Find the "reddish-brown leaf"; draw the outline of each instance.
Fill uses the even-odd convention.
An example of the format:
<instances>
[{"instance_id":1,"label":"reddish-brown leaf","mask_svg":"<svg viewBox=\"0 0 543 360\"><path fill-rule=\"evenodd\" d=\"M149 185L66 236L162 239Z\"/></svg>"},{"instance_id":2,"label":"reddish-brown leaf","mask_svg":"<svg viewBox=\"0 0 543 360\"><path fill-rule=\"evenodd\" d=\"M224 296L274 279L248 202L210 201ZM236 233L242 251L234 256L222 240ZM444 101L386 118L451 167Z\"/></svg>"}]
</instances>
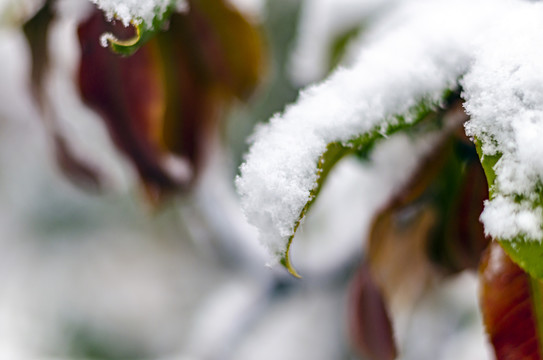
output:
<instances>
[{"instance_id":1,"label":"reddish-brown leaf","mask_svg":"<svg viewBox=\"0 0 543 360\"><path fill-rule=\"evenodd\" d=\"M480 280L481 284L480 299L485 326L496 354L497 360L520 360L541 359L543 354L541 350L541 326L543 307L541 300L541 283L537 280L532 278L513 262L497 242L493 242L483 256L480 269Z\"/></svg>"},{"instance_id":2,"label":"reddish-brown leaf","mask_svg":"<svg viewBox=\"0 0 543 360\"><path fill-rule=\"evenodd\" d=\"M381 291L374 281L368 266L364 264L360 268L351 285L349 311L350 309L349 319L350 333L353 346L359 353L369 359L376 360L392 360L396 358L397 351L391 323L385 303Z\"/></svg>"},{"instance_id":3,"label":"reddish-brown leaf","mask_svg":"<svg viewBox=\"0 0 543 360\"><path fill-rule=\"evenodd\" d=\"M163 81L160 75L158 52L156 42L150 42L131 57L121 57L102 47L98 40L104 32L111 31L129 38L131 29L108 23L100 11L96 11L91 17L79 26L78 32L81 49L81 61L79 73L79 83L82 96L86 103L100 114L106 123L113 139L120 149L131 158L144 182L152 193L159 195L163 191L170 191L184 184L188 179L174 175L167 167L165 155L159 147L158 131L160 131L165 104Z\"/></svg>"}]
</instances>

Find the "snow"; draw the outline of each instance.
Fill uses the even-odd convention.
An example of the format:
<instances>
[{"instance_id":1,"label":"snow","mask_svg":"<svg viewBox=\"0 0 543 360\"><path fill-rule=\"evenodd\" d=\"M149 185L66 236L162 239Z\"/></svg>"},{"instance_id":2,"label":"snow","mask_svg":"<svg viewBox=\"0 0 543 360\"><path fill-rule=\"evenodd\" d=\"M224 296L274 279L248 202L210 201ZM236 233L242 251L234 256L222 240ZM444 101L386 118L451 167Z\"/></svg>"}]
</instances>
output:
<instances>
[{"instance_id":1,"label":"snow","mask_svg":"<svg viewBox=\"0 0 543 360\"><path fill-rule=\"evenodd\" d=\"M250 223L260 229L260 239L270 252L279 257L283 255L289 238L294 233L294 226L315 185L317 178L317 162L330 142L345 142L377 127L385 127L398 114L403 114L420 102L425 101L437 103L446 89L454 88L459 76L465 72L469 64L473 34L484 29L490 4L486 1L459 1L452 6L447 2L415 2L401 8L396 16L395 26L387 32L377 31L378 35L361 52L355 65L349 69L341 68L325 81L302 91L296 103L288 107L283 114L274 115L269 124L257 129L245 163L241 167L241 175L237 180L237 187L242 199L242 205Z\"/></svg>"},{"instance_id":2,"label":"snow","mask_svg":"<svg viewBox=\"0 0 543 360\"><path fill-rule=\"evenodd\" d=\"M467 134L482 142L484 155L503 155L495 166L496 180L493 186L493 191L496 195L486 205L481 218L485 226L485 232L495 238L512 239L520 235L532 239L543 239L541 208L537 193L541 188L543 173L543 144L540 137L543 132L543 71L540 65L543 60L543 49L533 45L543 42L543 27L540 21L543 11L543 6L539 3L519 3L509 16L502 19L503 24L494 26L480 43L475 62L463 82L466 100L465 107L472 119L466 126Z\"/></svg>"},{"instance_id":3,"label":"snow","mask_svg":"<svg viewBox=\"0 0 543 360\"><path fill-rule=\"evenodd\" d=\"M94 3L111 19L115 18L122 21L125 26L127 26L131 23L139 24L143 22L148 26L152 26L153 19L157 18L161 19L170 6L174 5L179 9L185 9L187 5L186 0L90 0Z\"/></svg>"},{"instance_id":4,"label":"snow","mask_svg":"<svg viewBox=\"0 0 543 360\"><path fill-rule=\"evenodd\" d=\"M421 101L437 104L441 95L460 81L466 101L465 107L472 120L466 126L467 134L481 142L483 156L502 155L495 167L496 181L492 189L493 197L487 202L481 217L488 235L505 240L521 236L530 239L543 240L542 205L539 196L543 181L543 143L539 140L543 130L543 50L539 45L543 40L543 4L514 0L486 1L415 1L399 5L399 10L388 14L365 33L365 44L351 68L341 68L320 84L308 87L301 92L297 102L256 130L237 184L244 211L250 223L259 229L261 242L277 257L284 255L288 239L294 234L294 227L318 180L317 163L329 143L344 142L368 132L386 128L397 114L404 114ZM394 181L393 175L383 183ZM373 191L382 191L380 185Z\"/></svg>"}]
</instances>

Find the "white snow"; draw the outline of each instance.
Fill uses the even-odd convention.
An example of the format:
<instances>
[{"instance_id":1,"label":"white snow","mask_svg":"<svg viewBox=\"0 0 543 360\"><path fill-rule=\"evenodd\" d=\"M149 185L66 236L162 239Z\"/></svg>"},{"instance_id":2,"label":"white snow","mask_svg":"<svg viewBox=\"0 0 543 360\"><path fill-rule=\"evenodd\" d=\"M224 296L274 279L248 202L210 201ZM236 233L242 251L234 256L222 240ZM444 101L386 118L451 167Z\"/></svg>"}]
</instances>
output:
<instances>
[{"instance_id":1,"label":"white snow","mask_svg":"<svg viewBox=\"0 0 543 360\"><path fill-rule=\"evenodd\" d=\"M481 141L485 155L496 155L503 154L494 169L497 177L492 190L496 195L486 205L481 217L487 233L495 238L512 239L520 235L537 240L543 240L541 203L537 196L543 177L543 143L540 138L543 133L543 70L541 66L543 59L543 49L537 45L543 41L543 25L540 20L543 13L543 3L520 3L507 16L499 19L501 23L491 28L479 45L476 60L463 82L467 101L465 106L472 119L466 126L467 133Z\"/></svg>"},{"instance_id":2,"label":"white snow","mask_svg":"<svg viewBox=\"0 0 543 360\"><path fill-rule=\"evenodd\" d=\"M385 126L395 115L405 113L422 100L438 102L444 90L455 87L458 77L464 73L470 63L474 36L485 29L488 21L496 15L491 9L508 10L508 6L497 7L495 2L463 0L452 3L444 1L416 1L402 7L393 17L395 25L385 32L380 28L375 37L361 52L355 65L348 69L339 69L325 82L302 91L296 103L271 119L269 124L257 129L237 183L244 210L248 220L260 230L260 239L276 257L284 254L287 241L293 233L295 224L315 185L317 178L317 162L329 143L340 141L344 142L379 126Z\"/></svg>"},{"instance_id":3,"label":"white snow","mask_svg":"<svg viewBox=\"0 0 543 360\"><path fill-rule=\"evenodd\" d=\"M122 21L125 26L127 26L131 23L139 24L143 22L148 26L152 25L153 19L157 18L160 19L170 6L175 6L179 9L186 9L187 4L185 0L90 0L106 13L107 17L111 19L115 18Z\"/></svg>"}]
</instances>

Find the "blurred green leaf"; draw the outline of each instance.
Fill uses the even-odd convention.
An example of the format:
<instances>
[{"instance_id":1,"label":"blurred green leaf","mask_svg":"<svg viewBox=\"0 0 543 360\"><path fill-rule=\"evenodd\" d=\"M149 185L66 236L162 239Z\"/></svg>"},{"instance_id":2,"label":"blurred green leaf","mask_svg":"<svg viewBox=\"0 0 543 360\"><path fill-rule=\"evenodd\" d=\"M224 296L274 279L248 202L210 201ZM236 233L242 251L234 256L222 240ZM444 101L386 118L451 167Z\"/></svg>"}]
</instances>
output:
<instances>
[{"instance_id":1,"label":"blurred green leaf","mask_svg":"<svg viewBox=\"0 0 543 360\"><path fill-rule=\"evenodd\" d=\"M364 25L360 25L346 31L341 34L332 42L329 53L330 54L329 65L329 71L335 69L341 62L344 58L350 45L355 38L357 38L364 29Z\"/></svg>"}]
</instances>

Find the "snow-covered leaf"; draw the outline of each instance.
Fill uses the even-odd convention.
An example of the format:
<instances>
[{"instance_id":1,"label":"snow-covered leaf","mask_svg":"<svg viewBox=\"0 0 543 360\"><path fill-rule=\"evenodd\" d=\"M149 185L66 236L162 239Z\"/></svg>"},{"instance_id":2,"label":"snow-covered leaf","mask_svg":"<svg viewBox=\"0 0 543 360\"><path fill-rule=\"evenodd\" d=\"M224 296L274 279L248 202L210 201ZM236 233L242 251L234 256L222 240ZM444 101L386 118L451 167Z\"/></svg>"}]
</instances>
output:
<instances>
[{"instance_id":1,"label":"snow-covered leaf","mask_svg":"<svg viewBox=\"0 0 543 360\"><path fill-rule=\"evenodd\" d=\"M526 238L525 234L521 233L511 239L500 240L502 247L513 261L532 276L539 279L543 279L543 251L543 245L541 241L536 241ZM495 187L496 177L495 168L498 162L501 158L503 154L485 155L482 152L480 142L476 141L478 145L478 151L489 184L491 199L495 197L496 185ZM543 207L543 200L540 195L543 194L543 190L538 187L539 199L533 204L533 208L537 211L537 207ZM526 209L525 215L530 221L530 209ZM502 208L507 210L509 206L504 204ZM512 216L519 216L513 212ZM522 196L517 200L522 201Z\"/></svg>"},{"instance_id":2,"label":"snow-covered leaf","mask_svg":"<svg viewBox=\"0 0 543 360\"><path fill-rule=\"evenodd\" d=\"M119 54L130 55L136 51L159 31L163 30L167 25L168 20L173 12L183 10L188 7L186 0L90 0L103 10L110 21L114 19L119 20L127 27L131 24L135 29L135 34L127 39L120 39L110 31L102 34L100 40L103 46L110 46L112 50Z\"/></svg>"},{"instance_id":3,"label":"snow-covered leaf","mask_svg":"<svg viewBox=\"0 0 543 360\"><path fill-rule=\"evenodd\" d=\"M355 138L370 139L377 133L388 135L389 127L397 118L422 101L439 106L439 96L447 89L454 89L459 78L466 111L471 118L466 127L467 134L478 142L482 163L487 172L490 194L481 217L487 235L495 239L512 242L508 247L513 258L531 273L542 277L543 268L534 258L543 251L537 245L543 241L543 147L540 136L543 132L543 70L543 51L539 45L543 42L543 3L517 0L503 0L491 2L484 0L448 2L421 0L404 4L396 11L386 15L385 20L365 33L365 43L352 67L341 68L321 84L310 86L300 94L298 101L257 130L237 184L247 218L260 230L260 239L276 257L289 267L288 249L298 225L320 187L320 165L332 143L347 147ZM406 124L414 123L412 117Z\"/></svg>"},{"instance_id":4,"label":"snow-covered leaf","mask_svg":"<svg viewBox=\"0 0 543 360\"><path fill-rule=\"evenodd\" d=\"M287 247L318 187L320 162L331 143L363 148L374 141L414 124L418 118L415 109L422 104L428 109L439 107L447 90L455 89L459 78L469 66L473 32L484 28L488 16L473 21L477 14L485 14L481 5L446 6L445 2L423 2L401 8L392 27L372 33L370 29L367 36L373 40L359 52L357 61L349 68L340 68L325 81L302 91L296 103L287 107L284 113L275 115L268 124L257 129L237 183L247 219L260 230L260 240L275 258L288 265ZM458 26L458 18L466 19L464 26ZM471 9L467 18L464 10ZM431 11L432 17L426 16Z\"/></svg>"},{"instance_id":5,"label":"snow-covered leaf","mask_svg":"<svg viewBox=\"0 0 543 360\"><path fill-rule=\"evenodd\" d=\"M543 41L543 27L540 21L543 8L541 3L520 3L509 18L503 18L503 24L487 34L481 43L470 70L463 79L466 100L465 107L472 119L466 126L467 134L474 137L478 145L481 159L489 181L490 197L481 216L487 234L501 241L509 256L533 276L543 279L543 267L540 260L543 253L543 143L540 138L543 133L543 69L540 64L543 60L543 52L537 44Z\"/></svg>"},{"instance_id":6,"label":"snow-covered leaf","mask_svg":"<svg viewBox=\"0 0 543 360\"><path fill-rule=\"evenodd\" d=\"M372 149L375 143L401 131L406 131L413 128L422 121L431 122L435 120L439 113L432 110L439 105L428 104L424 101L411 109L404 115L397 116L390 120L387 124L377 127L366 133L345 142L335 142L328 144L326 150L321 156L317 164L317 177L315 186L310 192L309 199L304 206L295 222L293 234L289 237L283 257L281 258L281 262L291 274L297 277L300 276L294 268L290 258L290 248L298 227L308 211L316 199L329 173L339 160L350 154L358 153L364 156ZM448 99L446 98L451 95L448 91L443 100L438 103L446 104Z\"/></svg>"}]
</instances>

